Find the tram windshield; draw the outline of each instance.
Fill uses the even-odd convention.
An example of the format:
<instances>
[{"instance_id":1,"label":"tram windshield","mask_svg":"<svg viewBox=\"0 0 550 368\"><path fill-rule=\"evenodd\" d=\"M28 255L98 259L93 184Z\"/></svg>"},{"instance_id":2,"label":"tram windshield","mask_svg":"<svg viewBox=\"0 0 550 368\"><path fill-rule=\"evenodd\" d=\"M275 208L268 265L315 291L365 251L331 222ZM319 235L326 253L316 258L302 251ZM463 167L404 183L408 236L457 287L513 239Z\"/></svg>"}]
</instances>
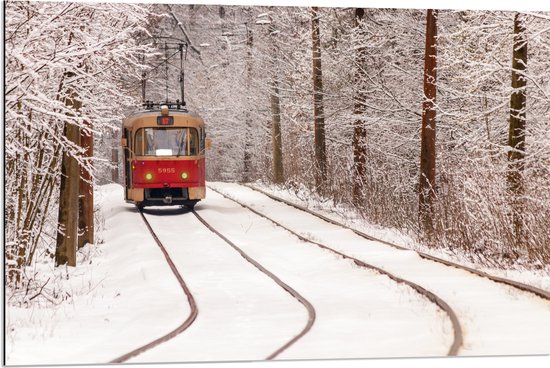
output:
<instances>
[{"instance_id":1,"label":"tram windshield","mask_svg":"<svg viewBox=\"0 0 550 368\"><path fill-rule=\"evenodd\" d=\"M197 130L194 128L186 128L188 127L176 128L155 127L153 128L142 128L137 131L135 139L135 143L136 155L141 156L193 156L198 154L199 148L199 142Z\"/></svg>"}]
</instances>

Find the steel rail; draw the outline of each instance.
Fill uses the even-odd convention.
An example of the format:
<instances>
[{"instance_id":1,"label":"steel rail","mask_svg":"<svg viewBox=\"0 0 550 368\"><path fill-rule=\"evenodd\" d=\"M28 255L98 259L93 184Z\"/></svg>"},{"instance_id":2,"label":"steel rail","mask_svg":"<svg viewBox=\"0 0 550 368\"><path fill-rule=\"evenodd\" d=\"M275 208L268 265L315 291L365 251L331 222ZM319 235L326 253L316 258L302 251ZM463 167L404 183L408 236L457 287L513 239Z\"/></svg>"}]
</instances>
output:
<instances>
[{"instance_id":1,"label":"steel rail","mask_svg":"<svg viewBox=\"0 0 550 368\"><path fill-rule=\"evenodd\" d=\"M192 212L203 225L219 237L239 253L243 258L269 277L296 299L305 307L308 313L308 320L305 326L300 333L295 336L281 347L267 357L267 361L273 359L305 335L312 327L316 318L316 313L314 308L311 303L295 290L252 258L230 240L213 227L202 217L194 210Z\"/></svg>"},{"instance_id":2,"label":"steel rail","mask_svg":"<svg viewBox=\"0 0 550 368\"><path fill-rule=\"evenodd\" d=\"M142 211L139 211L143 220L152 236L164 255L169 266L185 293L187 297L191 310L189 315L185 321L175 329L167 334L157 339L115 359L114 359L109 363L121 363L125 361L157 346L175 337L187 329L195 320L198 314L198 308L193 296L169 255L162 243L157 236L149 223L145 217Z\"/></svg>"},{"instance_id":3,"label":"steel rail","mask_svg":"<svg viewBox=\"0 0 550 368\"><path fill-rule=\"evenodd\" d=\"M453 341L447 353L447 356L456 356L458 353L463 343L463 337L462 328L454 311L445 301L430 291L417 284L405 279L400 278L385 270L345 254L318 242L307 238L245 204L209 186L209 189L238 204L259 216L268 220L289 232L301 240L312 244L336 254L345 259L353 261L357 265L361 267L373 270L388 277L398 283L402 283L410 287L436 305L448 315L454 331L453 337Z\"/></svg>"},{"instance_id":4,"label":"steel rail","mask_svg":"<svg viewBox=\"0 0 550 368\"><path fill-rule=\"evenodd\" d=\"M356 234L366 239L378 242L400 250L414 251L422 258L443 264L447 266L467 271L474 274L488 279L495 282L504 284L535 295L546 300L550 300L550 292L537 287L501 277L492 275L486 272L482 271L450 261L442 259L426 253L397 245L372 236L334 220L328 217L310 210L307 208L293 203L266 192L263 190L247 184L243 185L272 199L310 214L334 225L339 226L352 231Z\"/></svg>"}]
</instances>

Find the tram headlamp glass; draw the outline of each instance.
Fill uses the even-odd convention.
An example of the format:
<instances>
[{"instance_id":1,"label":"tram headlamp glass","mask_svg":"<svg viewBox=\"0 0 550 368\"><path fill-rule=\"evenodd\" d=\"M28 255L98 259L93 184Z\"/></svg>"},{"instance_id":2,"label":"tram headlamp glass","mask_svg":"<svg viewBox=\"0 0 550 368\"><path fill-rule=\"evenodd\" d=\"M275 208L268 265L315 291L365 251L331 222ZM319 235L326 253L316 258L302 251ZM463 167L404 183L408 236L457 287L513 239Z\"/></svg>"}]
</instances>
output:
<instances>
[{"instance_id":1,"label":"tram headlamp glass","mask_svg":"<svg viewBox=\"0 0 550 368\"><path fill-rule=\"evenodd\" d=\"M153 177L152 173L146 173L145 178L145 179L150 181L150 179L151 181Z\"/></svg>"},{"instance_id":2,"label":"tram headlamp glass","mask_svg":"<svg viewBox=\"0 0 550 368\"><path fill-rule=\"evenodd\" d=\"M186 180L188 177L188 173L186 172L182 172L181 174L181 178L184 180Z\"/></svg>"}]
</instances>

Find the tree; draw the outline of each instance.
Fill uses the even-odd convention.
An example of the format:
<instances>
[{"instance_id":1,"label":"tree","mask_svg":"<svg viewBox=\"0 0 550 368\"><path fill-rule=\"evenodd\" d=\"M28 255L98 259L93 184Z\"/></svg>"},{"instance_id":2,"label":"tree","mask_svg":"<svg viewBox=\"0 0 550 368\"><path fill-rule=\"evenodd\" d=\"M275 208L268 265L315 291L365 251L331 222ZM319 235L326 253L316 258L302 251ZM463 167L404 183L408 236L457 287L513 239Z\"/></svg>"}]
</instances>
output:
<instances>
[{"instance_id":1,"label":"tree","mask_svg":"<svg viewBox=\"0 0 550 368\"><path fill-rule=\"evenodd\" d=\"M139 81L139 55L149 50L148 46L136 44L136 34L142 31L149 15L147 6L48 2L29 2L7 1L6 6L6 90L5 95L6 117L5 123L6 131L6 257L9 261L8 272L16 283L21 281L25 266L31 265L38 253L41 257L54 256L57 233L57 215L59 201L74 202L74 187L71 183L70 195L60 197L61 185L67 188L66 175L62 175L62 166L73 174L76 161L76 196L78 201L79 171L90 173L90 178L84 178L86 183L92 183L98 175L97 167L93 165L98 156L90 157L85 152L94 145L83 142L85 149L79 144L79 132L91 140L93 136L100 141L105 133L117 128L123 110L136 104L136 95L140 95L133 82ZM57 265L67 261L58 251ZM69 210L78 213L78 204ZM89 217L85 222L89 228L92 223ZM63 224L63 233L68 229Z\"/></svg>"},{"instance_id":2,"label":"tree","mask_svg":"<svg viewBox=\"0 0 550 368\"><path fill-rule=\"evenodd\" d=\"M459 244L462 248L489 263L498 262L509 266L513 262L547 262L550 256L549 248L550 236L547 230L550 217L549 162L550 155L548 135L550 122L547 118L550 99L548 92L549 49L550 35L542 30L548 29L550 18L547 13L519 14L524 27L524 38L529 41L528 68L515 73L527 83L523 88L516 90L511 87L513 50L515 37L513 27L516 12L487 11L446 12L443 29L438 38L438 90L444 91L444 97L438 98L438 190L441 195L438 201L439 240L448 244ZM525 107L512 114L519 118L522 111L529 120L524 129L525 146L523 158L513 162L508 157L514 150L509 145L510 132L511 100L522 91L529 97ZM521 177L523 193L514 204L515 197L510 188L510 174L517 170L510 169L516 165ZM515 218L521 220L522 230L517 232L514 223ZM522 241L518 242L517 233L523 233Z\"/></svg>"},{"instance_id":3,"label":"tree","mask_svg":"<svg viewBox=\"0 0 550 368\"><path fill-rule=\"evenodd\" d=\"M327 180L327 160L325 136L325 120L323 100L323 84L322 75L321 52L320 30L319 23L319 11L318 7L311 7L311 14L312 38L312 74L313 82L314 118L316 177L316 185L322 192Z\"/></svg>"},{"instance_id":4,"label":"tree","mask_svg":"<svg viewBox=\"0 0 550 368\"><path fill-rule=\"evenodd\" d=\"M513 35L509 26L515 13L495 11L439 11L437 37L437 104L425 112L437 112L437 148L432 157L437 159L437 179L427 180L430 170L421 177L428 188L422 195L433 204L425 213L432 214L433 244L457 247L475 260L495 262L504 251L521 255L528 249L534 250L534 259L549 259L547 224L550 220L549 159L548 83L550 32L546 32L550 18L547 13L534 13L524 16L529 47L529 69L524 71L529 102L526 112L529 116L525 139L530 151L522 160L523 197L522 217L527 248L519 249L514 245L510 192L506 178L510 169L508 138L511 94L509 61ZM326 154L332 164L328 166L325 199L346 205L354 204L365 220L376 224L416 231L419 237L429 235L420 215L420 171L418 148L421 144L419 101L426 102L421 64L425 64L425 10L403 9L370 9L364 12L360 26L355 26L359 16L354 9L322 9L319 30L322 52L323 114L326 127ZM219 18L219 7L194 6L194 25L184 24L191 39L200 46L204 64L188 59L189 99L208 123L209 134L215 142L215 149L210 151L207 172L211 180L243 180L249 157L252 178L269 182L273 180L273 146L271 97L276 95L282 143L285 186L317 195L315 146L311 144L315 119L312 107L312 8L282 7L248 7L224 6L224 19ZM187 6L174 6L183 23L191 12ZM277 94L273 92L274 49L276 45ZM253 49L247 45L247 31L254 33ZM253 133L249 141L246 134L249 114ZM266 32L269 16L276 28ZM361 167L365 170L362 180L356 180ZM368 141L356 146L364 133ZM359 203L356 196L360 189L362 196Z\"/></svg>"},{"instance_id":5,"label":"tree","mask_svg":"<svg viewBox=\"0 0 550 368\"><path fill-rule=\"evenodd\" d=\"M422 104L421 156L420 161L419 209L419 215L422 225L430 238L432 236L433 228L434 203L436 198L435 188L436 152L436 130L436 85L437 75L436 71L437 59L437 10L427 9L424 79L424 100Z\"/></svg>"},{"instance_id":6,"label":"tree","mask_svg":"<svg viewBox=\"0 0 550 368\"><path fill-rule=\"evenodd\" d=\"M524 181L523 177L525 153L526 125L526 90L527 80L525 73L527 66L527 42L525 25L523 17L519 13L514 16L514 35L512 63L512 93L510 99L510 110L508 143L509 147L508 156L509 165L508 174L508 187L511 199L512 217L516 247L521 247L525 242L525 234L523 222L523 204L522 197L524 194Z\"/></svg>"},{"instance_id":7,"label":"tree","mask_svg":"<svg viewBox=\"0 0 550 368\"><path fill-rule=\"evenodd\" d=\"M55 259L55 266L63 265L76 266L76 254L78 239L79 197L79 186L80 176L78 160L67 152L63 152L61 167L61 175L59 201L58 229L56 242ZM68 141L76 146L80 144L80 130L79 126L70 121L66 121L64 129L64 136ZM65 103L69 108L74 110L76 115L80 112L82 104L76 93L73 89L68 89ZM74 73L68 72L66 78L74 78Z\"/></svg>"},{"instance_id":8,"label":"tree","mask_svg":"<svg viewBox=\"0 0 550 368\"><path fill-rule=\"evenodd\" d=\"M355 54L355 85L357 89L354 94L354 114L356 118L354 122L353 147L354 167L354 171L352 176L353 180L353 199L355 204L359 205L361 201L363 189L365 181L366 170L366 134L364 116L366 109L366 104L367 96L364 84L367 79L366 72L366 48L363 44L357 47ZM358 33L361 34L360 29L364 18L365 10L361 8L355 8L354 26Z\"/></svg>"},{"instance_id":9,"label":"tree","mask_svg":"<svg viewBox=\"0 0 550 368\"><path fill-rule=\"evenodd\" d=\"M94 244L94 218L93 214L94 202L93 174L89 167L83 166L80 167L79 190L79 212L78 216L79 220L79 224L78 229L79 233L78 242L78 248L82 247L86 244ZM85 122L85 130L84 128L80 130L80 145L83 150L83 158L89 160L93 160L94 150L94 140L91 123Z\"/></svg>"},{"instance_id":10,"label":"tree","mask_svg":"<svg viewBox=\"0 0 550 368\"><path fill-rule=\"evenodd\" d=\"M252 116L251 112L247 109L246 115L245 142L243 163L244 167L243 174L243 181L247 182L251 181L252 173L252 133ZM247 75L246 78L248 90L250 90L251 85L253 61L252 58L253 36L252 30L247 25L246 30L246 43L247 47L246 72Z\"/></svg>"},{"instance_id":11,"label":"tree","mask_svg":"<svg viewBox=\"0 0 550 368\"><path fill-rule=\"evenodd\" d=\"M281 116L279 92L278 57L279 52L276 37L277 33L272 19L268 31L272 39L272 51L271 88L270 101L272 118L271 122L272 132L272 149L273 171L273 183L280 183L284 182L284 176L282 150Z\"/></svg>"}]
</instances>

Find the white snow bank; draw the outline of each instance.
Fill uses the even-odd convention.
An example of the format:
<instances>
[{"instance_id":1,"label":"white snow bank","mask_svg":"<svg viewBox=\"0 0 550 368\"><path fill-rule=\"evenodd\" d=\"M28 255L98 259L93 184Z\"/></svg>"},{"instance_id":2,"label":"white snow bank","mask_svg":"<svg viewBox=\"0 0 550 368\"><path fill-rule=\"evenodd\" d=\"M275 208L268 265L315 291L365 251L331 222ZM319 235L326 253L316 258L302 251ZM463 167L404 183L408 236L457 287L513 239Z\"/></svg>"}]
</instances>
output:
<instances>
[{"instance_id":1,"label":"white snow bank","mask_svg":"<svg viewBox=\"0 0 550 368\"><path fill-rule=\"evenodd\" d=\"M164 259L163 255L143 224L134 206L125 204L123 200L122 187L117 184L99 187L95 194L105 225L97 232L96 237L103 240L103 244L89 245L79 251L79 265L75 268L61 268L50 271L57 274L67 274L62 283L62 288L73 296L59 306L42 306L34 305L30 308L6 307L6 365L106 363L152 340L151 336L160 337L169 332L184 321L189 312L189 306L186 297ZM84 253L92 253L87 257L83 257ZM82 264L84 258L88 261Z\"/></svg>"}]
</instances>

